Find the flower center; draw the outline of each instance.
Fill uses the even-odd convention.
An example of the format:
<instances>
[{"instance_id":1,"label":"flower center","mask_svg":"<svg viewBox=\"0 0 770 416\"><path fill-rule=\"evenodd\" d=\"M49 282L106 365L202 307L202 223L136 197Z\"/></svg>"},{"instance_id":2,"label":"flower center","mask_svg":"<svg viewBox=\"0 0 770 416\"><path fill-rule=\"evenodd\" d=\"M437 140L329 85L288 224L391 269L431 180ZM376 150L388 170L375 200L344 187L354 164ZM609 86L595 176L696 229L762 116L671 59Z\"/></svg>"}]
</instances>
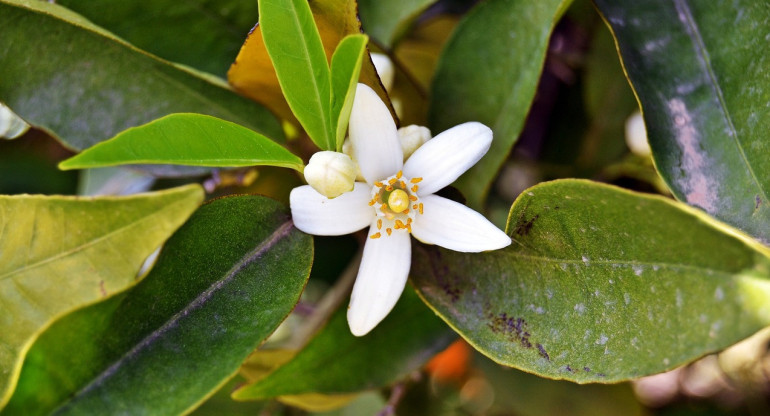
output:
<instances>
[{"instance_id":1,"label":"flower center","mask_svg":"<svg viewBox=\"0 0 770 416\"><path fill-rule=\"evenodd\" d=\"M400 170L398 173L380 182L376 182L372 190L372 199L368 204L373 207L378 218L377 223L377 230L369 237L375 239L385 235L390 236L394 231L401 230L411 233L411 225L416 216L423 213L423 205L416 194L419 188L418 184L423 178L405 178Z\"/></svg>"}]
</instances>

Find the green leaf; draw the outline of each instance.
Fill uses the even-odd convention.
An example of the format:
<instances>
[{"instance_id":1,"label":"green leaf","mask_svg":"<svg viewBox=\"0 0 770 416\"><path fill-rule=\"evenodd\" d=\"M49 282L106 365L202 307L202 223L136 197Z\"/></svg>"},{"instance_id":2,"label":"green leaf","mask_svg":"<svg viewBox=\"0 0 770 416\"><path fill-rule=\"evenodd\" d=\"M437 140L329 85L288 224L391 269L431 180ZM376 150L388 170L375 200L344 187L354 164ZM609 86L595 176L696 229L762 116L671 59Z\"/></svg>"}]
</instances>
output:
<instances>
[{"instance_id":1,"label":"green leaf","mask_svg":"<svg viewBox=\"0 0 770 416\"><path fill-rule=\"evenodd\" d=\"M277 202L257 195L217 199L202 207L168 241L151 273L130 292L76 312L55 323L33 347L24 366L18 390L6 410L13 414L178 414L190 411L236 373L241 363L280 323L294 307L308 278L312 257L312 238L294 228L285 209Z\"/></svg>"},{"instance_id":2,"label":"green leaf","mask_svg":"<svg viewBox=\"0 0 770 416\"><path fill-rule=\"evenodd\" d=\"M661 197L633 193L610 186L579 180L564 180L537 185L521 195L511 209L507 231L515 242L505 249L481 254L458 253L427 246L417 246L411 277L420 292L437 313L480 351L497 362L545 377L583 382L617 382L668 370L739 341L770 323L770 262L765 248L710 220L705 214Z\"/></svg>"},{"instance_id":3,"label":"green leaf","mask_svg":"<svg viewBox=\"0 0 770 416\"><path fill-rule=\"evenodd\" d=\"M266 49L275 69L281 89L294 115L317 146L323 150L332 150L336 148L332 129L330 125L331 83L330 72L320 35L307 0L261 0L259 4L260 26Z\"/></svg>"},{"instance_id":4,"label":"green leaf","mask_svg":"<svg viewBox=\"0 0 770 416\"><path fill-rule=\"evenodd\" d=\"M388 1L374 0L359 0L358 2L361 19L366 32L378 41L382 45L387 48L392 48L405 33L415 18L437 0L392 0Z\"/></svg>"},{"instance_id":5,"label":"green leaf","mask_svg":"<svg viewBox=\"0 0 770 416\"><path fill-rule=\"evenodd\" d=\"M135 0L129 0L117 2L110 0L91 0L86 2L75 0L59 0L55 2L79 13L96 24L109 30L137 47L171 61L185 64L223 77L237 54L245 36L254 25L258 17L257 2L237 0L197 0L181 2L170 0L157 0L150 2Z\"/></svg>"},{"instance_id":6,"label":"green leaf","mask_svg":"<svg viewBox=\"0 0 770 416\"><path fill-rule=\"evenodd\" d=\"M341 152L346 133L356 88L368 39L366 35L347 35L339 44L332 57L331 68L331 86L332 90L330 116L335 135L336 151Z\"/></svg>"},{"instance_id":7,"label":"green leaf","mask_svg":"<svg viewBox=\"0 0 770 416\"><path fill-rule=\"evenodd\" d=\"M546 55L551 31L572 0L527 1L523 0L490 0L478 5L457 27L440 58L432 84L432 94L429 111L429 124L433 133L437 134L455 125L469 121L478 121L493 129L494 138L491 148L481 160L454 184L463 192L471 206L480 207L488 189L522 129L535 93ZM485 70L478 69L481 64Z\"/></svg>"},{"instance_id":8,"label":"green leaf","mask_svg":"<svg viewBox=\"0 0 770 416\"><path fill-rule=\"evenodd\" d=\"M109 140L98 144L69 159L60 163L59 167L64 170L114 166L128 164L169 164L217 167L236 167L262 165L286 167L301 171L304 166L302 160L277 143L245 127L213 117L199 114L172 114L138 127L128 129Z\"/></svg>"},{"instance_id":9,"label":"green leaf","mask_svg":"<svg viewBox=\"0 0 770 416\"><path fill-rule=\"evenodd\" d=\"M641 104L656 166L676 197L770 244L770 170L769 145L766 127L770 122L770 73L765 59L770 53L766 23L770 17L766 3L747 0L709 2L649 0L640 2L600 0L596 3L614 33L627 74Z\"/></svg>"},{"instance_id":10,"label":"green leaf","mask_svg":"<svg viewBox=\"0 0 770 416\"><path fill-rule=\"evenodd\" d=\"M203 199L202 189L197 184L165 191L124 197L93 198L54 196L0 196L0 344L4 345L0 353L0 408L10 397L21 369L22 360L34 341L45 328L61 316L75 309L110 296L134 284L141 264L193 211Z\"/></svg>"},{"instance_id":11,"label":"green leaf","mask_svg":"<svg viewBox=\"0 0 770 416\"><path fill-rule=\"evenodd\" d=\"M58 138L69 148L81 150L114 136L119 132L172 113L189 112L208 114L240 124L274 139L282 139L283 133L277 121L264 107L236 94L220 79L160 60L135 48L63 7L40 1L0 0L0 33L4 46L0 51L0 79L13 81L0 83L0 99L31 124L46 130Z\"/></svg>"},{"instance_id":12,"label":"green leaf","mask_svg":"<svg viewBox=\"0 0 770 416\"><path fill-rule=\"evenodd\" d=\"M427 309L411 289L407 288L393 311L370 333L363 337L356 337L351 334L346 319L347 307L339 308L329 322L293 359L265 377L236 391L232 397L238 400L259 400L278 396L311 393L335 394L356 392L381 387L394 382L420 367L435 354L445 348L455 337L453 332Z\"/></svg>"}]
</instances>

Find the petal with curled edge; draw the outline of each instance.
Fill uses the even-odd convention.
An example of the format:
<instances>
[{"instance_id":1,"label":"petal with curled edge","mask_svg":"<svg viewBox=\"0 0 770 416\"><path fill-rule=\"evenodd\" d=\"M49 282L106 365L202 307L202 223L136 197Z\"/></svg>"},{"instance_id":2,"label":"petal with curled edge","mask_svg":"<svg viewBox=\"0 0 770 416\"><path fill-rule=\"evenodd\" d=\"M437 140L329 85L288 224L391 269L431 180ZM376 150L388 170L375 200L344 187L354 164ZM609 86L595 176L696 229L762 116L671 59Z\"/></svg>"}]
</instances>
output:
<instances>
[{"instance_id":1,"label":"petal with curled edge","mask_svg":"<svg viewBox=\"0 0 770 416\"><path fill-rule=\"evenodd\" d=\"M364 228L370 224L375 215L373 208L367 204L371 199L371 189L366 183L356 182L353 190L332 199L320 194L308 185L297 187L290 192L290 204L294 225L300 230L308 234L330 236L349 234Z\"/></svg>"},{"instance_id":2,"label":"petal with curled edge","mask_svg":"<svg viewBox=\"0 0 770 416\"><path fill-rule=\"evenodd\" d=\"M370 185L397 173L403 167L403 154L395 123L387 107L373 90L365 84L358 83L349 122L349 134L353 149L353 153L363 176Z\"/></svg>"},{"instance_id":3,"label":"petal with curled edge","mask_svg":"<svg viewBox=\"0 0 770 416\"><path fill-rule=\"evenodd\" d=\"M411 246L410 237L407 232L398 231L389 236L385 235L377 239L367 238L360 267L353 289L347 315L350 331L356 336L362 336L366 334L385 318L397 302L405 287L411 263ZM372 222L369 235L377 232L376 222Z\"/></svg>"},{"instance_id":4,"label":"petal with curled edge","mask_svg":"<svg viewBox=\"0 0 770 416\"><path fill-rule=\"evenodd\" d=\"M500 249L511 244L511 238L479 213L461 204L436 195L425 195L419 200L424 204L423 215L418 216L412 224L412 235L423 243L434 244L452 250L462 252L477 252Z\"/></svg>"},{"instance_id":5,"label":"petal with curled edge","mask_svg":"<svg viewBox=\"0 0 770 416\"><path fill-rule=\"evenodd\" d=\"M455 181L458 177L478 162L489 149L492 141L492 130L483 124L476 122L469 122L454 127L441 133L428 141L415 151L413 155L404 163L403 174L409 178L419 177L423 179L419 184L418 196L426 195L434 193Z\"/></svg>"}]
</instances>

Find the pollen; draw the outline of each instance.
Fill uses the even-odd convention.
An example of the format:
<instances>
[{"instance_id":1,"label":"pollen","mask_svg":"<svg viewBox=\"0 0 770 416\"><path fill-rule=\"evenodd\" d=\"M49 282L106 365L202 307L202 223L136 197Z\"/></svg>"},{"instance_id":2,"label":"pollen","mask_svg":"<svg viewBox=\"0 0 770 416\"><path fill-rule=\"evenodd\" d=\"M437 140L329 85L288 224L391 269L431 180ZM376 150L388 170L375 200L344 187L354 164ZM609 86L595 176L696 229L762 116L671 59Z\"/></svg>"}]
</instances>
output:
<instances>
[{"instance_id":1,"label":"pollen","mask_svg":"<svg viewBox=\"0 0 770 416\"><path fill-rule=\"evenodd\" d=\"M387 204L391 211L395 213L400 213L408 209L410 201L409 195L405 191L400 189L396 189L389 195Z\"/></svg>"},{"instance_id":2,"label":"pollen","mask_svg":"<svg viewBox=\"0 0 770 416\"><path fill-rule=\"evenodd\" d=\"M411 196L410 194L409 199L414 202L418 201L418 198L416 196L412 195Z\"/></svg>"},{"instance_id":3,"label":"pollen","mask_svg":"<svg viewBox=\"0 0 770 416\"><path fill-rule=\"evenodd\" d=\"M382 219L378 219L377 224L377 229L380 230L382 229Z\"/></svg>"},{"instance_id":4,"label":"pollen","mask_svg":"<svg viewBox=\"0 0 770 416\"><path fill-rule=\"evenodd\" d=\"M411 188L412 192L417 192L419 188L418 185L415 185Z\"/></svg>"},{"instance_id":5,"label":"pollen","mask_svg":"<svg viewBox=\"0 0 770 416\"><path fill-rule=\"evenodd\" d=\"M388 184L391 185L395 184L398 180L397 178L392 178L388 180Z\"/></svg>"},{"instance_id":6,"label":"pollen","mask_svg":"<svg viewBox=\"0 0 770 416\"><path fill-rule=\"evenodd\" d=\"M396 179L400 179L401 178L403 173L401 172L403 171L399 170L396 175Z\"/></svg>"},{"instance_id":7,"label":"pollen","mask_svg":"<svg viewBox=\"0 0 770 416\"><path fill-rule=\"evenodd\" d=\"M422 214L423 214L423 203L420 203L419 206L419 213Z\"/></svg>"},{"instance_id":8,"label":"pollen","mask_svg":"<svg viewBox=\"0 0 770 416\"><path fill-rule=\"evenodd\" d=\"M392 233L392 229L390 228L386 228L387 235L390 236Z\"/></svg>"},{"instance_id":9,"label":"pollen","mask_svg":"<svg viewBox=\"0 0 770 416\"><path fill-rule=\"evenodd\" d=\"M404 224L401 220L397 219L396 218L394 227L396 230L406 228Z\"/></svg>"},{"instance_id":10,"label":"pollen","mask_svg":"<svg viewBox=\"0 0 770 416\"><path fill-rule=\"evenodd\" d=\"M409 181L413 184L416 184L422 181L423 179L424 178L416 177L414 178L413 178Z\"/></svg>"},{"instance_id":11,"label":"pollen","mask_svg":"<svg viewBox=\"0 0 770 416\"><path fill-rule=\"evenodd\" d=\"M381 237L381 233L379 232L376 233L370 236L371 239L377 239Z\"/></svg>"},{"instance_id":12,"label":"pollen","mask_svg":"<svg viewBox=\"0 0 770 416\"><path fill-rule=\"evenodd\" d=\"M385 185L383 183L378 181L379 182L375 182L374 185L381 188Z\"/></svg>"}]
</instances>

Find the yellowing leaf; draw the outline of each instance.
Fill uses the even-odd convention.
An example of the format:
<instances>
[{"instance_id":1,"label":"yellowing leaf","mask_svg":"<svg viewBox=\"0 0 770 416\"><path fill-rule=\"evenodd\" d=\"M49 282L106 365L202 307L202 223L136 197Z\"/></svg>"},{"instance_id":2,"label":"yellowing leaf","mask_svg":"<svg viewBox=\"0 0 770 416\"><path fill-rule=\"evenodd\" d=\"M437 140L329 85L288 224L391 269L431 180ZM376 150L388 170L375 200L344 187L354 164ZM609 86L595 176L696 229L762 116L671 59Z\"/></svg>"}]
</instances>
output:
<instances>
[{"instance_id":1,"label":"yellowing leaf","mask_svg":"<svg viewBox=\"0 0 770 416\"><path fill-rule=\"evenodd\" d=\"M112 295L132 285L143 262L197 207L204 197L200 186L191 185L166 191L123 197L88 198L63 196L0 196L0 408L4 405L15 387L24 357L38 335L55 320L68 312Z\"/></svg>"}]
</instances>

